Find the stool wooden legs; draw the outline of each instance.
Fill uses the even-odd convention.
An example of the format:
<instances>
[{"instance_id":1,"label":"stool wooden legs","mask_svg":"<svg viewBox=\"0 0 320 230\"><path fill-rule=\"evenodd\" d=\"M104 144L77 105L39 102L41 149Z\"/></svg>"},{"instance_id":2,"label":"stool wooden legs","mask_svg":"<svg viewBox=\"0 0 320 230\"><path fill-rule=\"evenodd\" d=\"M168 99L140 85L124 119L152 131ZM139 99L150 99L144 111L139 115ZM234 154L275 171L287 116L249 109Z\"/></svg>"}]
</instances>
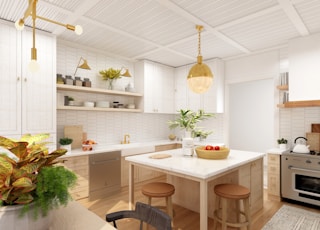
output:
<instances>
[{"instance_id":1,"label":"stool wooden legs","mask_svg":"<svg viewBox=\"0 0 320 230\"><path fill-rule=\"evenodd\" d=\"M167 211L168 214L171 218L173 221L173 210L172 201L172 197L170 196L171 197L166 197L166 201Z\"/></svg>"},{"instance_id":2,"label":"stool wooden legs","mask_svg":"<svg viewBox=\"0 0 320 230\"><path fill-rule=\"evenodd\" d=\"M250 230L251 219L250 218L250 213L249 198L245 198L240 200L234 200L223 198L216 196L216 202L214 214L214 222L213 229L216 230L219 222L220 223L221 223L222 228L220 229L225 230L227 230L227 226L233 227L240 228L246 227L247 230ZM236 202L234 207L237 214L236 219L237 222L229 222L228 219L228 213L231 213L231 211L227 210L231 207L228 201L232 201ZM243 203L243 210L242 212L239 208L241 207L240 202L241 200ZM241 216L245 216L245 221L241 221Z\"/></svg>"}]
</instances>

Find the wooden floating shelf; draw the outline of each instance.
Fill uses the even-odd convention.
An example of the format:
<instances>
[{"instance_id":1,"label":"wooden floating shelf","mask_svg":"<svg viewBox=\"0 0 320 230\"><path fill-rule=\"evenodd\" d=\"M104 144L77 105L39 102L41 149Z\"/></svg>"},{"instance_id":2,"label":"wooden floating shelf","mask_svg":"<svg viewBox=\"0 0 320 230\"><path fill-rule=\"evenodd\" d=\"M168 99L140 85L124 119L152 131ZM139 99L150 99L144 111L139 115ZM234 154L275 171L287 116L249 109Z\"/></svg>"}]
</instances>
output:
<instances>
[{"instance_id":1,"label":"wooden floating shelf","mask_svg":"<svg viewBox=\"0 0 320 230\"><path fill-rule=\"evenodd\" d=\"M278 84L277 89L282 90L288 90L289 89L288 85L279 85Z\"/></svg>"},{"instance_id":2,"label":"wooden floating shelf","mask_svg":"<svg viewBox=\"0 0 320 230\"><path fill-rule=\"evenodd\" d=\"M144 94L138 93L129 92L123 91L113 90L109 90L97 88L86 87L69 85L61 84L57 84L57 90L74 91L80 92L95 93L103 94L116 95L128 96L137 97L142 97L143 95Z\"/></svg>"},{"instance_id":3,"label":"wooden floating shelf","mask_svg":"<svg viewBox=\"0 0 320 230\"><path fill-rule=\"evenodd\" d=\"M85 111L96 111L113 112L137 112L135 113L143 112L139 109L135 109L117 108L106 108L92 107L74 106L59 106L58 105L57 110L64 110Z\"/></svg>"},{"instance_id":4,"label":"wooden floating shelf","mask_svg":"<svg viewBox=\"0 0 320 230\"><path fill-rule=\"evenodd\" d=\"M288 108L305 107L315 107L320 106L320 100L312 100L308 101L293 101L287 102L283 104L278 104L277 107L282 108Z\"/></svg>"}]
</instances>

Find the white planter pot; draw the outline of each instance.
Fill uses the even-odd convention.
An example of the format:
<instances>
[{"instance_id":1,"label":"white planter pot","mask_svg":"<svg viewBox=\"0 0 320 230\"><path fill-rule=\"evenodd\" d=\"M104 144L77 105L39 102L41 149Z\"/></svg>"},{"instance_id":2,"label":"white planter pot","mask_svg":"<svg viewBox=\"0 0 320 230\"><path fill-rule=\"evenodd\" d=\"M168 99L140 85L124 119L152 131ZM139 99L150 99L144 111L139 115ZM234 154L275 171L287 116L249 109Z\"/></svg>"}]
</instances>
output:
<instances>
[{"instance_id":1,"label":"white planter pot","mask_svg":"<svg viewBox=\"0 0 320 230\"><path fill-rule=\"evenodd\" d=\"M67 154L70 154L71 152L71 144L67 145L60 145L60 149L66 149L67 151L66 155Z\"/></svg>"},{"instance_id":2,"label":"white planter pot","mask_svg":"<svg viewBox=\"0 0 320 230\"><path fill-rule=\"evenodd\" d=\"M38 230L49 229L52 219L52 215L50 211L47 216L43 217L39 213L38 219L34 221L34 214L31 206L30 210L22 217L20 217L21 207L22 209L23 205L13 205L11 206L4 206L0 208L0 229L13 230Z\"/></svg>"},{"instance_id":3,"label":"white planter pot","mask_svg":"<svg viewBox=\"0 0 320 230\"><path fill-rule=\"evenodd\" d=\"M279 144L279 148L282 150L286 150L287 148L287 144Z\"/></svg>"}]
</instances>

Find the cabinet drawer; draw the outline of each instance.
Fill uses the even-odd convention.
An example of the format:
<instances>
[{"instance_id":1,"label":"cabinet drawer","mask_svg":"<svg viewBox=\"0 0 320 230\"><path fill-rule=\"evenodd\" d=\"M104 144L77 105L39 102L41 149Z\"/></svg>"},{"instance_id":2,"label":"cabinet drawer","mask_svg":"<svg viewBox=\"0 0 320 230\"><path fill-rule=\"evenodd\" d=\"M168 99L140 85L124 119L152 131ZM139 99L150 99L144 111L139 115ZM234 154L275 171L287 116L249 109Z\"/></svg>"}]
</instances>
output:
<instances>
[{"instance_id":1,"label":"cabinet drawer","mask_svg":"<svg viewBox=\"0 0 320 230\"><path fill-rule=\"evenodd\" d=\"M268 165L269 163L273 164L280 165L280 155L276 154L268 154Z\"/></svg>"},{"instance_id":2,"label":"cabinet drawer","mask_svg":"<svg viewBox=\"0 0 320 230\"><path fill-rule=\"evenodd\" d=\"M280 174L280 170L279 165L268 164L268 173L279 174Z\"/></svg>"}]
</instances>

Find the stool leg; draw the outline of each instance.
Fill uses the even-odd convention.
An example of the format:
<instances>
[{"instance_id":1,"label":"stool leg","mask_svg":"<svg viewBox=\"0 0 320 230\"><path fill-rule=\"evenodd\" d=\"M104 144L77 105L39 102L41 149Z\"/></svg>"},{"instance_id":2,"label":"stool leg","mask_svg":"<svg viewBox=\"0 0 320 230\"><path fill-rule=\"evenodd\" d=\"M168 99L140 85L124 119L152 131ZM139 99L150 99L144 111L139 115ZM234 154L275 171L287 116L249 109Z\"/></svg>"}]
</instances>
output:
<instances>
[{"instance_id":1,"label":"stool leg","mask_svg":"<svg viewBox=\"0 0 320 230\"><path fill-rule=\"evenodd\" d=\"M226 225L227 219L227 199L223 198L221 198L222 210L222 230L227 230L227 223Z\"/></svg>"},{"instance_id":2,"label":"stool leg","mask_svg":"<svg viewBox=\"0 0 320 230\"><path fill-rule=\"evenodd\" d=\"M171 218L173 221L173 213L172 200L171 195L170 197L166 197L167 212L168 214Z\"/></svg>"},{"instance_id":3,"label":"stool leg","mask_svg":"<svg viewBox=\"0 0 320 230\"><path fill-rule=\"evenodd\" d=\"M218 214L220 207L220 197L216 195L215 198L216 196L215 203L215 207L213 215L214 217L214 221L213 230L216 230L218 225Z\"/></svg>"},{"instance_id":4,"label":"stool leg","mask_svg":"<svg viewBox=\"0 0 320 230\"><path fill-rule=\"evenodd\" d=\"M149 195L148 200L148 204L151 205L151 199L152 199Z\"/></svg>"},{"instance_id":5,"label":"stool leg","mask_svg":"<svg viewBox=\"0 0 320 230\"><path fill-rule=\"evenodd\" d=\"M247 198L243 200L244 208L244 212L246 217L246 221L248 222L247 230L250 230L251 224L250 209L249 202L249 198Z\"/></svg>"}]
</instances>

